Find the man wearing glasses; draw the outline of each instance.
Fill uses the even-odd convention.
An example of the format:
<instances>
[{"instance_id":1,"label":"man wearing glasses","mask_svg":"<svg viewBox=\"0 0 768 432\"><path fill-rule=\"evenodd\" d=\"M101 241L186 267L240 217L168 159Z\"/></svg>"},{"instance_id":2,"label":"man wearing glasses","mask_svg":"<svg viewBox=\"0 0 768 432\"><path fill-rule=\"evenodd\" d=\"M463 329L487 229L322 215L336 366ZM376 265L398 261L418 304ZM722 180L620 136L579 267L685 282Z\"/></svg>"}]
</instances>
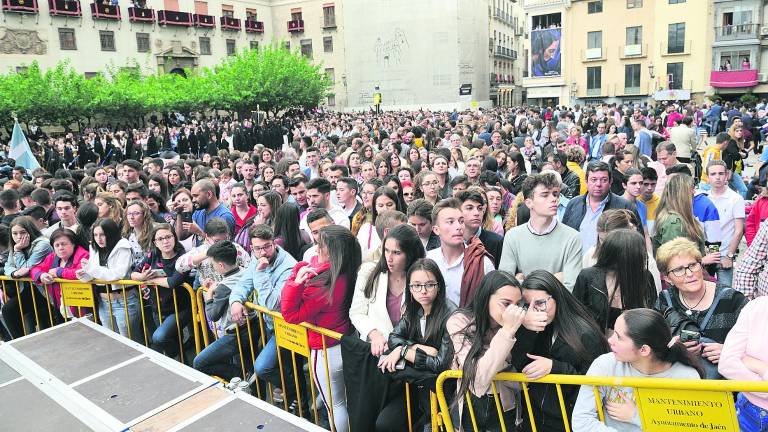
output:
<instances>
[{"instance_id":1,"label":"man wearing glasses","mask_svg":"<svg viewBox=\"0 0 768 432\"><path fill-rule=\"evenodd\" d=\"M297 261L288 253L274 243L274 233L271 227L265 224L259 224L250 231L251 241L252 260L240 279L240 283L233 287L229 299L232 320L241 326L240 336L243 348L250 346L247 338L246 317L249 313L243 305L248 301L252 301L258 305L274 311L279 311L282 290ZM276 369L278 364L277 351L272 319L264 314L264 340L268 341L257 357L254 366L254 372L260 378L265 379L280 387L280 379ZM255 347L261 339L259 335L259 320L252 317L250 322L252 339ZM237 355L238 349L234 334L228 335L232 342L228 346L232 351L232 355ZM244 358L250 357L244 354Z\"/></svg>"}]
</instances>

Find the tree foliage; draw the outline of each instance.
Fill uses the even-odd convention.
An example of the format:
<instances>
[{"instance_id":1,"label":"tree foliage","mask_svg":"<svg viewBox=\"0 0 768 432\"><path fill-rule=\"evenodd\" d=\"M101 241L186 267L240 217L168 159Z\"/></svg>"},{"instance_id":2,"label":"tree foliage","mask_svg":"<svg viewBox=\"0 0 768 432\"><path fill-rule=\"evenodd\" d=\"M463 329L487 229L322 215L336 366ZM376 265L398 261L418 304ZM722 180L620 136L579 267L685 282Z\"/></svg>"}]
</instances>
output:
<instances>
[{"instance_id":1,"label":"tree foliage","mask_svg":"<svg viewBox=\"0 0 768 432\"><path fill-rule=\"evenodd\" d=\"M172 111L187 112L203 112L211 110L222 110L247 114L258 108L274 115L285 109L301 107L305 108L316 107L327 95L332 84L318 65L296 52L291 52L276 43L256 50L246 50L226 59L222 64L210 69L188 70L186 78L173 74L142 74L137 64L130 64L123 67L108 67L103 73L89 79L75 70L68 61L61 62L54 68L44 71L34 61L25 72L0 75L0 125L10 124L13 113L24 123L65 126L96 119L121 122L138 119L153 113Z\"/></svg>"}]
</instances>

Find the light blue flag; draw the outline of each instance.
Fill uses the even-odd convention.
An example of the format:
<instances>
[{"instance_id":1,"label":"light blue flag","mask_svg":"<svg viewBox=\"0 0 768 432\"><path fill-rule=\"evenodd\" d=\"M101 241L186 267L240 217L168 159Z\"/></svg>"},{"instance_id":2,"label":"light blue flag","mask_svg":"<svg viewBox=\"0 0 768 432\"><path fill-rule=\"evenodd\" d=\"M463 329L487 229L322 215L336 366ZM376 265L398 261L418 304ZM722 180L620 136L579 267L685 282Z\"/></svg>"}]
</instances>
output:
<instances>
[{"instance_id":1,"label":"light blue flag","mask_svg":"<svg viewBox=\"0 0 768 432\"><path fill-rule=\"evenodd\" d=\"M15 122L10 145L9 157L15 160L17 166L21 166L30 171L40 167L40 165L37 159L32 152L25 136L17 120Z\"/></svg>"}]
</instances>

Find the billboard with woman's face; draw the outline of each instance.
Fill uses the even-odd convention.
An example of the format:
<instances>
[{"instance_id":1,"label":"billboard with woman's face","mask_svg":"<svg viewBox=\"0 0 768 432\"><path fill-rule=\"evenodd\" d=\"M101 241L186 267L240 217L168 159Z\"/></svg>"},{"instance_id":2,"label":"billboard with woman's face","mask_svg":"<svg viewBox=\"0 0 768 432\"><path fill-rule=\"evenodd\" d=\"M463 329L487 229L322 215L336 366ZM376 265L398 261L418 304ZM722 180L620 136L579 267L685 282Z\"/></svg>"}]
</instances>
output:
<instances>
[{"instance_id":1,"label":"billboard with woman's face","mask_svg":"<svg viewBox=\"0 0 768 432\"><path fill-rule=\"evenodd\" d=\"M530 35L531 45L531 53L530 58L531 62L530 69L532 77L548 77L561 75L561 37L562 31L561 16L558 12L553 14L534 16L532 18L532 27Z\"/></svg>"},{"instance_id":2,"label":"billboard with woman's face","mask_svg":"<svg viewBox=\"0 0 768 432\"><path fill-rule=\"evenodd\" d=\"M561 28L547 28L549 29L535 30L531 31L531 65L532 77L538 77L559 76L561 73L561 51L560 47L561 37Z\"/></svg>"}]
</instances>

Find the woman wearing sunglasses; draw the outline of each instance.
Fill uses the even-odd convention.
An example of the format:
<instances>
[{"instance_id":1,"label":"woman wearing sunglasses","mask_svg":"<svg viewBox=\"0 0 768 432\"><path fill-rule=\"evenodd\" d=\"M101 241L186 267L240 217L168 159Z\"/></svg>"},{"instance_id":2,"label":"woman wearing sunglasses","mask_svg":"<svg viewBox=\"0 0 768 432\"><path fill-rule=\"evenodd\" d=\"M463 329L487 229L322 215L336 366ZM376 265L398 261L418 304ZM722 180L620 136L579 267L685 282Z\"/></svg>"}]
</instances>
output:
<instances>
[{"instance_id":1,"label":"woman wearing sunglasses","mask_svg":"<svg viewBox=\"0 0 768 432\"><path fill-rule=\"evenodd\" d=\"M546 314L546 325L542 331L535 333L527 332L531 337L520 336L517 348L527 353L525 358L516 357L516 368L533 380L551 374L584 375L595 358L609 351L608 343L588 309L579 302L553 274L543 270L538 270L529 274L523 282L523 299L529 309ZM531 421L535 422L537 431L566 431L556 389L554 385L530 383L528 388L531 401L531 412L527 411L527 404L523 403L522 431L532 430ZM571 416L578 394L579 387L573 386L563 386L562 390L566 413L570 424Z\"/></svg>"}]
</instances>

